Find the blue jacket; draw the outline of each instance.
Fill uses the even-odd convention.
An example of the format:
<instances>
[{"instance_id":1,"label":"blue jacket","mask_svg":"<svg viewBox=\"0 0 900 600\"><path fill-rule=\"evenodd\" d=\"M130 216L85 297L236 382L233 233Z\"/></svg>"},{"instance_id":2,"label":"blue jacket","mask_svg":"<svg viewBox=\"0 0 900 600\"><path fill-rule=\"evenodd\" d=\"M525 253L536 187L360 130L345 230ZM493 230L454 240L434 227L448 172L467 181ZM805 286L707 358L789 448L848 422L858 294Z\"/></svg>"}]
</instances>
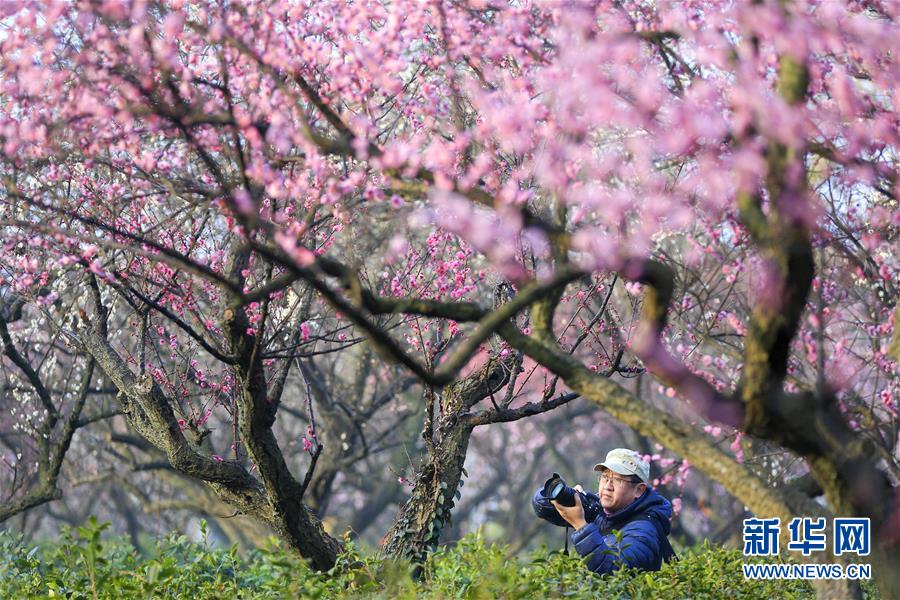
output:
<instances>
[{"instance_id":1,"label":"blue jacket","mask_svg":"<svg viewBox=\"0 0 900 600\"><path fill-rule=\"evenodd\" d=\"M643 495L612 515L601 514L592 522L570 534L578 555L586 558L588 568L598 574L610 573L624 565L648 571L659 571L664 560L674 555L667 538L670 531L671 503L650 487ZM559 526L568 526L547 498L538 490L533 499L533 506L537 516ZM621 546L617 545L613 529L621 533Z\"/></svg>"}]
</instances>

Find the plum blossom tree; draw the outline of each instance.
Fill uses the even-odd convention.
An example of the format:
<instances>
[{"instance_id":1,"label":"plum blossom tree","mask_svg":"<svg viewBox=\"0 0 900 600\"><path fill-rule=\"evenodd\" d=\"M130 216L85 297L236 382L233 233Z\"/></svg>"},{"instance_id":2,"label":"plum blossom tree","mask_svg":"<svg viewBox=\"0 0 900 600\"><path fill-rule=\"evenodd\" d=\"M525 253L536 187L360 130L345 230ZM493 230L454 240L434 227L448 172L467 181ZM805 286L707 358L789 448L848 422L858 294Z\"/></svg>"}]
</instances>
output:
<instances>
[{"instance_id":1,"label":"plum blossom tree","mask_svg":"<svg viewBox=\"0 0 900 600\"><path fill-rule=\"evenodd\" d=\"M191 3L28 2L5 8L0 129L3 158L3 285L49 315L65 340L112 379L130 426L162 450L176 470L205 481L226 501L270 524L318 567L329 567L338 548L301 500L309 482L294 477L271 430L292 363L269 351L272 340L294 350L315 334L310 319L324 306L387 359L435 390L448 389L494 336L548 373L548 388L583 397L709 474L759 515L835 514L870 517L874 526L874 571L887 595L898 590L888 567L900 558L897 477L896 233L897 229L897 7L887 2L602 1L545 5L488 1ZM788 488L774 490L738 460L743 435L767 441L800 457L827 500L827 508ZM641 312L621 327L599 310L579 334L566 333L571 298L604 299L596 276L612 273L622 280ZM206 411L221 407L235 419L233 458L204 451ZM657 381L667 405L650 404L621 382L619 367L633 363ZM453 240L457 255L418 240L424 228ZM516 288L506 303L483 300L497 278ZM715 288L690 274L703 261L719 263ZM456 339L432 362L425 345L432 335ZM498 404L479 417L484 423L501 420L515 408ZM546 411L556 396L550 392L518 408ZM614 347L603 359L580 336ZM734 438L731 453L721 447L722 427Z\"/></svg>"},{"instance_id":2,"label":"plum blossom tree","mask_svg":"<svg viewBox=\"0 0 900 600\"><path fill-rule=\"evenodd\" d=\"M47 336L36 328L43 324L38 320L33 321L34 328L28 332L31 343L25 350L13 339L23 332L10 333L10 325L20 319L25 299L9 293L0 306L0 341L3 347L4 363L3 378L4 394L19 400L5 418L0 439L4 447L3 505L0 509L0 521L29 508L60 497L57 479L68 449L76 430L94 420L110 416L102 414L85 420L84 407L93 391L94 362L88 358L73 356L59 358L52 348L56 341L53 334ZM48 388L47 381L63 384L63 389ZM29 357L29 351L42 354Z\"/></svg>"}]
</instances>

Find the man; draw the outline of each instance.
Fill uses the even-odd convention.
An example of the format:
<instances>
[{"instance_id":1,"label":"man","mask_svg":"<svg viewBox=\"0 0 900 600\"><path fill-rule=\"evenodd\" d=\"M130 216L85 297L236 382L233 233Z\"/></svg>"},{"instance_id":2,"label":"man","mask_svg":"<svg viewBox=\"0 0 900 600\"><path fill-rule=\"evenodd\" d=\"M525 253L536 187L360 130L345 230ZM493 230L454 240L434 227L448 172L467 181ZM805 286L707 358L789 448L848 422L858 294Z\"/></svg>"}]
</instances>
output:
<instances>
[{"instance_id":1,"label":"man","mask_svg":"<svg viewBox=\"0 0 900 600\"><path fill-rule=\"evenodd\" d=\"M602 511L591 524L586 522L580 494L575 494L576 505L569 507L544 498L542 488L534 495L533 506L538 516L557 525L573 527L572 540L579 555L586 558L588 568L599 574L610 573L623 565L649 571L659 571L663 562L671 559L675 555L666 535L670 532L671 503L649 486L649 465L636 451L620 448L609 451L604 462L595 465L594 470L599 472L599 494ZM621 539L618 543L614 531L618 531ZM575 486L576 491L583 492L580 486Z\"/></svg>"}]
</instances>

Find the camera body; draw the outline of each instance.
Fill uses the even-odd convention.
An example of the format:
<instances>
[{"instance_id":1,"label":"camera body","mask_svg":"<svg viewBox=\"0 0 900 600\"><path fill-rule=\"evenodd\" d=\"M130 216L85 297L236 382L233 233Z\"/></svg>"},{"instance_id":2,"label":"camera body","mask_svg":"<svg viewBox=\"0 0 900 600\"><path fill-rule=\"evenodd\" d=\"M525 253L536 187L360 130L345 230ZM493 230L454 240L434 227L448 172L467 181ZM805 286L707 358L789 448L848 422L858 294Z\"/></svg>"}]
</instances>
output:
<instances>
[{"instance_id":1,"label":"camera body","mask_svg":"<svg viewBox=\"0 0 900 600\"><path fill-rule=\"evenodd\" d=\"M576 506L575 494L579 494L585 516L585 520L589 523L594 521L602 512L599 496L589 492L579 492L573 488L567 485L564 479L557 473L553 473L551 477L544 483L541 493L546 499L555 501L564 506Z\"/></svg>"}]
</instances>

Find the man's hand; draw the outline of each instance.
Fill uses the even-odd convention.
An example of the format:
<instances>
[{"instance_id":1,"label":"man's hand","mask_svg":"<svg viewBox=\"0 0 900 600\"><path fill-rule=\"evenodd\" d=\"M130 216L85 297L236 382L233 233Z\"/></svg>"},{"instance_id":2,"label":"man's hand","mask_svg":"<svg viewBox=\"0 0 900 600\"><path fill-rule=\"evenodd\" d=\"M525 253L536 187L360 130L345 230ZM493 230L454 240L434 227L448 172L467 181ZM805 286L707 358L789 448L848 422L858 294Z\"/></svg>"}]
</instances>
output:
<instances>
[{"instance_id":1,"label":"man's hand","mask_svg":"<svg viewBox=\"0 0 900 600\"><path fill-rule=\"evenodd\" d=\"M563 519L576 529L580 529L587 524L584 517L584 510L580 498L580 494L575 494L576 505L570 507L562 505L555 501L551 501L551 503ZM581 486L574 486L578 493L582 491Z\"/></svg>"}]
</instances>

